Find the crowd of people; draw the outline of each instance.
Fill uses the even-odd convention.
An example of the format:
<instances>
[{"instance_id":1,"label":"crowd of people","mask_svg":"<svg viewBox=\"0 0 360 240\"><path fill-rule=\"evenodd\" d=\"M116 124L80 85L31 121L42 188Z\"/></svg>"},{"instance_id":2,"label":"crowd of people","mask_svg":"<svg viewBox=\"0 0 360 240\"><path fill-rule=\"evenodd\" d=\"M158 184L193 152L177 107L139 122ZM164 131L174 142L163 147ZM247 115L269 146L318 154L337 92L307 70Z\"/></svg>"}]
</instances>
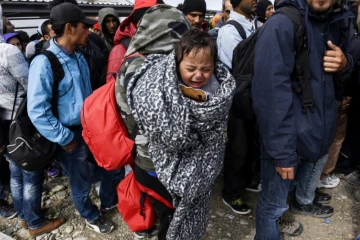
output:
<instances>
[{"instance_id":1,"label":"crowd of people","mask_svg":"<svg viewBox=\"0 0 360 240\"><path fill-rule=\"evenodd\" d=\"M23 31L15 31L15 26L3 15L0 27L0 106L1 125L9 129L23 96L27 97L27 114L40 135L58 145L55 158L58 163L31 171L26 170L11 159L5 143L1 143L1 171L10 170L11 205L3 189L7 180L0 179L0 215L8 220L17 216L22 226L33 237L50 232L67 221L63 216L47 220L42 213L41 200L44 176L55 177L61 172L69 178L73 203L88 228L102 234L109 234L114 228L114 223L105 216L120 204L116 188L131 171L150 202L159 223L134 232L136 237L143 238L157 235L159 239L200 239L204 236L209 220L212 191L215 180L222 170L224 178L222 201L234 213L244 215L253 212L244 198L245 191L258 192L259 197L256 209L256 239L280 239L281 233L298 237L304 230L300 222L283 220L282 216L289 208L292 213L318 218L331 217L336 210L330 206L331 195L323 192L320 188L336 188L341 181L334 173L343 173L349 183L360 187L359 154L359 131L357 90L360 86L359 77L360 39L357 34L358 2L335 2L331 0L283 0L273 3L267 0L223 0L221 13L214 16L208 24L204 19L207 9L205 0L186 0L176 8L165 4L167 0L135 0L133 12L121 22L117 12L111 7L101 9L96 19L86 17L75 0L54 0L49 3L50 17L41 22L36 33L30 37ZM86 99L106 84L115 84L112 92L127 132L135 142L132 166L108 170L99 166L82 133L81 110ZM60 63L64 73L61 82L56 82L52 64L47 55L41 53L46 50L52 52ZM94 182L100 182L100 209L90 200L89 193ZM251 63L250 74L238 73L238 67L244 62ZM248 59L239 59L236 53L241 48L253 53ZM249 117L238 110L238 102L252 110ZM360 202L360 189L355 192L355 198ZM244 88L249 91L245 97Z\"/></svg>"}]
</instances>

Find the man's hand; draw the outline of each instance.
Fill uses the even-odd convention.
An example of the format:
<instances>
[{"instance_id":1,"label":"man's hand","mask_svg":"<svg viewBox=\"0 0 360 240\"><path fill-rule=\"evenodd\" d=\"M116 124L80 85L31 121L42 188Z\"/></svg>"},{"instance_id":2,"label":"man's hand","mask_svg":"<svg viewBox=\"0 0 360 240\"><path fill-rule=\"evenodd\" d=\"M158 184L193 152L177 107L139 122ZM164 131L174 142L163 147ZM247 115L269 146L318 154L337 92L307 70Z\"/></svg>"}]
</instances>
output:
<instances>
[{"instance_id":1,"label":"man's hand","mask_svg":"<svg viewBox=\"0 0 360 240\"><path fill-rule=\"evenodd\" d=\"M330 41L327 42L327 43L330 49L325 52L324 61L324 70L325 72L334 73L339 72L343 70L347 67L348 61L346 57L343 53L341 49L335 45Z\"/></svg>"},{"instance_id":2,"label":"man's hand","mask_svg":"<svg viewBox=\"0 0 360 240\"><path fill-rule=\"evenodd\" d=\"M341 110L346 110L349 106L352 99L352 97L346 96L345 98L344 96L341 102L339 107L340 109Z\"/></svg>"},{"instance_id":3,"label":"man's hand","mask_svg":"<svg viewBox=\"0 0 360 240\"><path fill-rule=\"evenodd\" d=\"M275 166L276 170L284 180L287 179L293 180L294 178L294 170L293 166L292 168L284 168L276 167Z\"/></svg>"},{"instance_id":4,"label":"man's hand","mask_svg":"<svg viewBox=\"0 0 360 240\"><path fill-rule=\"evenodd\" d=\"M63 149L67 152L71 152L74 151L77 145L77 140L76 142L75 136L72 141L68 144L64 146L63 145Z\"/></svg>"}]
</instances>

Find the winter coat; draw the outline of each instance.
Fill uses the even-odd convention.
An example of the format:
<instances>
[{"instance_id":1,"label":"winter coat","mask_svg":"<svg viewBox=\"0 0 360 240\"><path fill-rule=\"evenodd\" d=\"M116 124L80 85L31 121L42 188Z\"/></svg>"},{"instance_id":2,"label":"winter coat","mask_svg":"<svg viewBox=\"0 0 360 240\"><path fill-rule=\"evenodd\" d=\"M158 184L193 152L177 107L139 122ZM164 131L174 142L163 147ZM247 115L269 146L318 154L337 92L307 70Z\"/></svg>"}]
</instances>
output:
<instances>
[{"instance_id":1,"label":"winter coat","mask_svg":"<svg viewBox=\"0 0 360 240\"><path fill-rule=\"evenodd\" d=\"M18 93L16 97L15 112L20 103L22 99L20 96L26 91L28 83L28 64L24 56L17 47L6 43L0 43L0 116L5 120L11 120L13 106L15 99L16 85L19 84L18 89Z\"/></svg>"},{"instance_id":2,"label":"winter coat","mask_svg":"<svg viewBox=\"0 0 360 240\"><path fill-rule=\"evenodd\" d=\"M203 237L209 220L210 210L210 201L214 182L221 170L225 151L225 130L235 88L235 80L225 66L220 61L216 64L214 73L220 85L209 99L203 102L199 102L186 97L180 89L175 57L175 51L169 55L154 54L147 57L143 65L136 72L129 82L127 89L127 100L133 115L139 127L139 132L145 135L149 142L149 151L150 157L155 166L157 176L166 189L172 196L175 212L170 224L166 239L177 240L197 240Z\"/></svg>"},{"instance_id":3,"label":"winter coat","mask_svg":"<svg viewBox=\"0 0 360 240\"><path fill-rule=\"evenodd\" d=\"M181 12L174 8L166 5L158 5L158 6L150 8L143 18L145 20L140 22L139 28L131 42L125 57L129 55L137 52L146 56L150 54L154 54L158 53L167 54L174 50L174 46L179 40L182 34L190 28L189 24L185 17ZM116 80L115 93L117 103L123 115L123 119L129 133L131 133L136 123L128 105L126 88L129 81L136 71L141 66L145 59L139 57L132 61L130 64L121 66L121 71L123 74L118 76ZM139 167L148 172L155 172L155 169L148 153L148 142L145 136L139 133L136 137L135 142L137 150L137 154L135 161Z\"/></svg>"},{"instance_id":4,"label":"winter coat","mask_svg":"<svg viewBox=\"0 0 360 240\"><path fill-rule=\"evenodd\" d=\"M353 29L350 30L344 46L341 39L342 25L350 21L353 16L347 9L335 10L327 16L312 13L305 0L288 0L279 6L290 4L298 8L305 20L305 24L308 35L308 52L310 64L312 96L314 104L314 112L308 111L304 114L299 96L291 89L291 75L293 71L295 62L294 37L294 26L290 19L282 14L276 14L269 18L260 30L255 50L254 75L252 85L252 94L254 111L258 122L262 145L262 159L271 159L277 167L295 167L301 160L315 162L328 153L335 134L336 124L337 102L335 98L334 82L340 80L347 75L353 66L353 57L348 53L354 43L359 40ZM341 72L335 74L323 72L323 59L325 51L328 50L326 40L330 40L336 45L341 47L348 60L348 66Z\"/></svg>"}]
</instances>

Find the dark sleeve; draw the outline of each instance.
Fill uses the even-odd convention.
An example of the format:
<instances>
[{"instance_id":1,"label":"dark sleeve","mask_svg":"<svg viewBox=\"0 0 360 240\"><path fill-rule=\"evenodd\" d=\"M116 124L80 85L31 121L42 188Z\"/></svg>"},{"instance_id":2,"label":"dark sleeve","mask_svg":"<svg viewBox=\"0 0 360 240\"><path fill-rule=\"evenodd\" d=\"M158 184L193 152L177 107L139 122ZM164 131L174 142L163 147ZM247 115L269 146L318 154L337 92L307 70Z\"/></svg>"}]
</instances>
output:
<instances>
[{"instance_id":1,"label":"dark sleeve","mask_svg":"<svg viewBox=\"0 0 360 240\"><path fill-rule=\"evenodd\" d=\"M336 98L337 100L341 100L343 96L351 96L352 92L353 82L356 81L360 81L357 79L353 79L358 77L357 71L358 71L357 67L360 60L360 39L354 24L351 18L348 22L348 27L345 28L348 29L346 41L344 41L345 45L341 47L342 50L348 60L348 64L346 68L340 72L334 74L334 82Z\"/></svg>"},{"instance_id":2,"label":"dark sleeve","mask_svg":"<svg viewBox=\"0 0 360 240\"><path fill-rule=\"evenodd\" d=\"M258 122L261 140L266 152L266 156L261 157L272 159L276 167L293 167L298 164L297 145L297 136L293 105L293 97L290 74L292 73L295 64L294 49L294 28L292 22L284 15L280 14L276 14L268 20L260 30L255 50L254 75L252 86L253 105L255 114Z\"/></svg>"},{"instance_id":3,"label":"dark sleeve","mask_svg":"<svg viewBox=\"0 0 360 240\"><path fill-rule=\"evenodd\" d=\"M107 59L109 55L109 52L107 47L104 41L101 37L94 33L90 33L89 36L89 40L96 44L99 48L100 49L101 49L103 56Z\"/></svg>"}]
</instances>

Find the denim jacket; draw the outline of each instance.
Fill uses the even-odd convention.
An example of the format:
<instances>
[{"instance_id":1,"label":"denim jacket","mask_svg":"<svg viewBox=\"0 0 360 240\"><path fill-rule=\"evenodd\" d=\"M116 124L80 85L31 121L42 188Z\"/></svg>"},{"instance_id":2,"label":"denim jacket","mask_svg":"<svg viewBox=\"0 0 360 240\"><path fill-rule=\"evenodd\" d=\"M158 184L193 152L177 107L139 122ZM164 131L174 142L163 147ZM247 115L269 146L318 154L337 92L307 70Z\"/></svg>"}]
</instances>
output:
<instances>
[{"instance_id":1,"label":"denim jacket","mask_svg":"<svg viewBox=\"0 0 360 240\"><path fill-rule=\"evenodd\" d=\"M232 69L232 65L233 49L237 46L239 42L243 40L234 26L229 24L227 24L220 28L218 35L217 42L218 52L218 56L221 62L222 62L230 69ZM231 11L229 20L228 21L232 20L236 21L242 25L246 33L246 36L249 37L255 30L255 20L250 21L243 16L238 13L234 11Z\"/></svg>"},{"instance_id":2,"label":"denim jacket","mask_svg":"<svg viewBox=\"0 0 360 240\"><path fill-rule=\"evenodd\" d=\"M57 118L53 115L51 103L52 93L52 88L54 81L50 63L46 56L42 55L37 56L31 63L29 71L29 79L27 98L28 98L27 105L29 117L34 125L41 134L49 140L63 146L67 145L73 139L74 134L68 127L80 125L80 112L84 101L92 92L88 65L83 55L78 53L72 54L61 48L51 38L50 46L47 50L53 52L58 58L63 67L65 74L64 78L59 82L58 93L58 109L59 117Z\"/></svg>"}]
</instances>

